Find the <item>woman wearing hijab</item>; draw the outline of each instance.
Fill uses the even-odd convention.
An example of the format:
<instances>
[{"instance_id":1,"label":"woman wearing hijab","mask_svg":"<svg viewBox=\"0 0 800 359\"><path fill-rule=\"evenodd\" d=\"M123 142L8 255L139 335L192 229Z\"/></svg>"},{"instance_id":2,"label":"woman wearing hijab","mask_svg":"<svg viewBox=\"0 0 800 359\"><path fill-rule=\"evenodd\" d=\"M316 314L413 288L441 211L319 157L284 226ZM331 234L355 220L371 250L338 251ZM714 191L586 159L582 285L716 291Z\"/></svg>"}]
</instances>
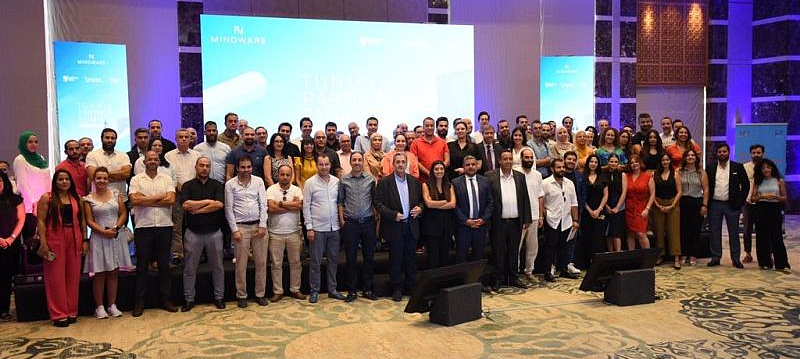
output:
<instances>
[{"instance_id":1,"label":"woman wearing hijab","mask_svg":"<svg viewBox=\"0 0 800 359\"><path fill-rule=\"evenodd\" d=\"M38 145L38 140L37 135L33 132L28 130L22 133L19 138L18 147L20 154L13 160L13 169L16 176L17 188L24 201L26 213L32 213L36 214L36 205L40 197L50 189L50 185L51 177L47 162L41 154L37 153Z\"/></svg>"},{"instance_id":2,"label":"woman wearing hijab","mask_svg":"<svg viewBox=\"0 0 800 359\"><path fill-rule=\"evenodd\" d=\"M587 158L592 154L594 154L595 150L591 145L591 141L586 134L591 132L582 131L578 131L574 136L575 142L575 151L578 156L578 161L576 169L583 172Z\"/></svg>"},{"instance_id":3,"label":"woman wearing hijab","mask_svg":"<svg viewBox=\"0 0 800 359\"><path fill-rule=\"evenodd\" d=\"M385 155L383 148L383 136L376 132L370 136L370 144L371 142L370 150L365 155L366 170L371 174L376 181L383 177L381 163Z\"/></svg>"},{"instance_id":4,"label":"woman wearing hijab","mask_svg":"<svg viewBox=\"0 0 800 359\"><path fill-rule=\"evenodd\" d=\"M556 130L556 141L550 148L550 154L551 158L558 158L563 159L565 154L568 152L576 150L575 145L570 142L570 138L569 133L565 127L558 127Z\"/></svg>"}]
</instances>

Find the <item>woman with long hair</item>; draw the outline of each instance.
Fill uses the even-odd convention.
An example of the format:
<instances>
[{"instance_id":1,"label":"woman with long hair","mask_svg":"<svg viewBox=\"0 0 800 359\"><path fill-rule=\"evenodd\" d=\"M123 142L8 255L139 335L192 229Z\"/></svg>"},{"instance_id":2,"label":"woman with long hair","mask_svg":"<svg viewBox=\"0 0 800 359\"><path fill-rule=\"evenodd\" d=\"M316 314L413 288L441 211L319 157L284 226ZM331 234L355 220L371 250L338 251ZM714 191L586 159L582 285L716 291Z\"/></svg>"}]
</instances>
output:
<instances>
[{"instance_id":1,"label":"woman with long hair","mask_svg":"<svg viewBox=\"0 0 800 359\"><path fill-rule=\"evenodd\" d=\"M603 238L606 231L607 224L604 209L608 201L609 193L608 184L600 172L599 159L596 154L590 154L586 160L583 170L586 201L582 209L581 222L581 236L579 240L579 253L577 263L578 267L582 269L587 269L590 263L592 254L602 252L604 247ZM576 137L584 131L579 131Z\"/></svg>"},{"instance_id":2,"label":"woman with long hair","mask_svg":"<svg viewBox=\"0 0 800 359\"><path fill-rule=\"evenodd\" d=\"M608 227L606 235L606 244L609 252L616 252L621 251L621 239L626 235L625 212L625 205L627 194L627 178L624 174L620 163L619 156L615 153L610 153L608 157L608 163L607 170L603 172L604 180L608 185L608 199L606 205L604 206Z\"/></svg>"},{"instance_id":3,"label":"woman with long hair","mask_svg":"<svg viewBox=\"0 0 800 359\"><path fill-rule=\"evenodd\" d=\"M623 170L628 160L624 152L619 145L619 135L616 129L611 128L607 128L600 137L601 145L597 148L595 152L598 156L602 170L607 170L610 157L613 153L617 159L617 165Z\"/></svg>"},{"instance_id":4,"label":"woman with long hair","mask_svg":"<svg viewBox=\"0 0 800 359\"><path fill-rule=\"evenodd\" d=\"M633 154L638 154L637 149L632 145L631 140L632 136L630 132L624 131L619 133L619 146L629 159Z\"/></svg>"},{"instance_id":5,"label":"woman with long hair","mask_svg":"<svg viewBox=\"0 0 800 359\"><path fill-rule=\"evenodd\" d=\"M556 141L550 147L550 158L556 158L563 159L565 154L571 151L575 151L575 145L570 142L570 135L567 129L559 126L556 130Z\"/></svg>"},{"instance_id":6,"label":"woman with long hair","mask_svg":"<svg viewBox=\"0 0 800 359\"><path fill-rule=\"evenodd\" d=\"M455 124L454 129L457 140L447 143L450 156L450 167L448 173L448 178L454 178L463 174L464 174L463 159L467 156L472 156L478 159L478 168L481 168L481 154L476 145L470 142L469 134L467 129L467 125L465 121L461 121Z\"/></svg>"},{"instance_id":7,"label":"woman with long hair","mask_svg":"<svg viewBox=\"0 0 800 359\"><path fill-rule=\"evenodd\" d=\"M690 149L694 151L699 159L702 153L698 144L694 141L688 128L683 125L676 130L675 141L674 143L666 147L665 151L671 158L673 168L679 168L683 160L683 155Z\"/></svg>"},{"instance_id":8,"label":"woman with long hair","mask_svg":"<svg viewBox=\"0 0 800 359\"><path fill-rule=\"evenodd\" d=\"M680 172L682 195L680 202L680 226L681 250L685 264L696 265L696 259L699 252L698 245L700 241L700 235L703 219L707 214L709 195L709 187L707 174L701 166L698 154L692 148L684 153Z\"/></svg>"},{"instance_id":9,"label":"woman with long hair","mask_svg":"<svg viewBox=\"0 0 800 359\"><path fill-rule=\"evenodd\" d=\"M674 263L673 267L678 271L681 267L680 210L679 205L682 194L681 172L672 168L670 157L665 153L661 153L660 166L654 174L655 194L655 202L656 210L652 211L653 230L659 251L659 257L656 263L661 264L665 252L674 257ZM665 245L665 236L670 250L667 251Z\"/></svg>"},{"instance_id":10,"label":"woman with long hair","mask_svg":"<svg viewBox=\"0 0 800 359\"><path fill-rule=\"evenodd\" d=\"M591 132L577 131L574 137L575 141L575 145L574 145L578 160L576 168L579 171L583 171L585 167L586 160L590 155L594 154L595 150L591 145L590 138L586 135Z\"/></svg>"},{"instance_id":11,"label":"woman with long hair","mask_svg":"<svg viewBox=\"0 0 800 359\"><path fill-rule=\"evenodd\" d=\"M638 155L632 155L629 164L629 171L627 175L627 181L626 212L625 217L627 232L627 250L635 250L637 243L641 249L650 249L649 239L646 234L649 216L651 208L655 200L655 184L652 176L644 170L643 162Z\"/></svg>"},{"instance_id":12,"label":"woman with long hair","mask_svg":"<svg viewBox=\"0 0 800 359\"><path fill-rule=\"evenodd\" d=\"M109 316L118 317L122 314L115 304L117 299L118 277L119 268L130 268L132 264L127 241L118 237L119 229L125 225L127 214L124 197L114 189L108 187L109 177L108 168L100 166L95 170L93 179L95 191L84 197L84 211L86 223L91 230L91 235L89 239L89 252L85 259L84 273L93 274L92 284L94 301L96 306L95 315L98 319L103 319ZM104 306L104 293L105 291L108 307Z\"/></svg>"},{"instance_id":13,"label":"woman with long hair","mask_svg":"<svg viewBox=\"0 0 800 359\"><path fill-rule=\"evenodd\" d=\"M12 185L5 172L0 172L0 320L7 320L11 319L10 310L10 298L12 291L12 286L13 278L18 269L20 248L21 239L17 240L20 236L24 225L26 216L25 207L22 197L14 193Z\"/></svg>"},{"instance_id":14,"label":"woman with long hair","mask_svg":"<svg viewBox=\"0 0 800 359\"><path fill-rule=\"evenodd\" d=\"M294 183L302 190L306 181L317 173L314 139L309 136L304 136L301 142L301 155L297 158L294 159Z\"/></svg>"},{"instance_id":15,"label":"woman with long hair","mask_svg":"<svg viewBox=\"0 0 800 359\"><path fill-rule=\"evenodd\" d=\"M595 149L597 148L599 144L598 141L599 137L597 133L599 131L593 126L590 125L585 128L584 132L586 133L587 139L587 143L590 148Z\"/></svg>"},{"instance_id":16,"label":"woman with long hair","mask_svg":"<svg viewBox=\"0 0 800 359\"><path fill-rule=\"evenodd\" d=\"M49 314L50 318L56 327L65 327L77 321L80 272L80 257L88 250L89 244L85 234L85 220L81 200L78 195L72 178L68 171L61 169L55 172L52 180L51 191L43 194L38 203L37 227L40 243L37 253L44 259L44 283Z\"/></svg>"},{"instance_id":17,"label":"woman with long hair","mask_svg":"<svg viewBox=\"0 0 800 359\"><path fill-rule=\"evenodd\" d=\"M756 203L756 212L755 224L757 237L756 246L757 258L759 267L763 269L771 269L774 265L774 269L789 274L790 270L787 253L783 239L782 229L783 221L782 209L787 200L787 192L785 184L777 167L773 161L768 159L764 159L756 165L754 175L754 185L751 189L750 197L752 201Z\"/></svg>"},{"instance_id":18,"label":"woman with long hair","mask_svg":"<svg viewBox=\"0 0 800 359\"><path fill-rule=\"evenodd\" d=\"M417 156L413 153L409 151L410 147L405 134L398 133L395 137L394 150L386 154L381 162L381 169L383 177L388 176L394 172L393 158L395 153L405 153L407 157L407 162L406 173L418 179L419 177L419 162Z\"/></svg>"},{"instance_id":19,"label":"woman with long hair","mask_svg":"<svg viewBox=\"0 0 800 359\"><path fill-rule=\"evenodd\" d=\"M662 156L664 153L661 136L656 130L651 130L647 132L645 140L641 146L637 144L635 146L640 148L638 152L644 163L647 171L652 173L659 170Z\"/></svg>"},{"instance_id":20,"label":"woman with long hair","mask_svg":"<svg viewBox=\"0 0 800 359\"><path fill-rule=\"evenodd\" d=\"M426 207L426 214L422 217L421 230L422 241L428 244L429 251L428 256L430 269L449 265L449 252L453 228L453 211L455 207L455 194L446 172L446 168L443 162L437 160L432 164L430 172L432 175L422 187L422 194Z\"/></svg>"},{"instance_id":21,"label":"woman with long hair","mask_svg":"<svg viewBox=\"0 0 800 359\"><path fill-rule=\"evenodd\" d=\"M512 142L512 158L513 162L512 167L517 170L521 169L521 154L522 150L529 147L527 146L528 140L527 129L522 126L518 126L512 130L511 136ZM534 161L536 160L534 157Z\"/></svg>"},{"instance_id":22,"label":"woman with long hair","mask_svg":"<svg viewBox=\"0 0 800 359\"><path fill-rule=\"evenodd\" d=\"M368 152L364 154L365 170L371 174L376 181L380 180L383 176L381 164L385 156L383 149L383 136L377 132L375 132L370 137L370 148Z\"/></svg>"},{"instance_id":23,"label":"woman with long hair","mask_svg":"<svg viewBox=\"0 0 800 359\"><path fill-rule=\"evenodd\" d=\"M39 199L49 188L51 178L50 173L46 159L38 152L38 137L33 131L25 131L19 136L18 147L20 154L13 160L13 171L16 177L16 181L18 193L23 197L26 213L37 213L36 207Z\"/></svg>"},{"instance_id":24,"label":"woman with long hair","mask_svg":"<svg viewBox=\"0 0 800 359\"><path fill-rule=\"evenodd\" d=\"M268 187L278 182L278 171L281 166L285 164L293 168L293 161L292 157L284 153L286 142L282 136L278 133L274 133L271 137L268 146L267 145L268 156L264 161L264 171L265 177L264 179L267 187Z\"/></svg>"}]
</instances>

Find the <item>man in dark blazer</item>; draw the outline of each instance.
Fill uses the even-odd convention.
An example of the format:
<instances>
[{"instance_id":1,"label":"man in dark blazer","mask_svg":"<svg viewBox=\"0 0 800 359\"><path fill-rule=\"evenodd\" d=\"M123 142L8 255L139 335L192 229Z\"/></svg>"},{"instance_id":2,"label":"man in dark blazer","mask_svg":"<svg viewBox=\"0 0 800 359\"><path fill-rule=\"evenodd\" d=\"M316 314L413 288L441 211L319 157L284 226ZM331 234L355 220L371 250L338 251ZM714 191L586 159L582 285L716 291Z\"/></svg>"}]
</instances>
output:
<instances>
[{"instance_id":1,"label":"man in dark blazer","mask_svg":"<svg viewBox=\"0 0 800 359\"><path fill-rule=\"evenodd\" d=\"M491 290L497 291L502 283L521 288L528 288L525 284L519 281L518 274L519 246L522 232L531 222L530 206L525 177L522 173L512 170L513 156L511 150L506 150L501 153L500 162L500 169L488 172L486 176L489 181L495 203L492 219L492 225L491 238L495 271Z\"/></svg>"},{"instance_id":2,"label":"man in dark blazer","mask_svg":"<svg viewBox=\"0 0 800 359\"><path fill-rule=\"evenodd\" d=\"M483 142L476 145L479 153L482 155L482 162L478 173L484 176L486 172L499 168L500 153L501 153L503 149L495 140L495 131L491 124L480 129L483 136Z\"/></svg>"},{"instance_id":3,"label":"man in dark blazer","mask_svg":"<svg viewBox=\"0 0 800 359\"><path fill-rule=\"evenodd\" d=\"M469 248L473 249L468 260L473 261L482 259L488 230L494 207L494 200L488 178L477 174L477 159L473 156L469 155L464 158L463 163L465 174L456 178L452 181L456 200L456 206L454 211L457 225L455 236L456 241L457 263L467 262Z\"/></svg>"},{"instance_id":4,"label":"man in dark blazer","mask_svg":"<svg viewBox=\"0 0 800 359\"><path fill-rule=\"evenodd\" d=\"M134 166L139 157L143 157L147 151L149 144L149 131L145 128L138 128L135 132L135 144L127 154L128 155L131 166ZM127 182L130 183L130 179L134 176L134 171L132 170L128 179Z\"/></svg>"},{"instance_id":5,"label":"man in dark blazer","mask_svg":"<svg viewBox=\"0 0 800 359\"><path fill-rule=\"evenodd\" d=\"M415 178L406 174L407 160L405 153L399 152L393 156L394 173L379 180L375 191L374 204L380 215L380 230L382 237L389 243L390 251L390 279L393 289L392 300L397 301L402 300L403 284L410 290L414 285L417 278L415 249L419 235L419 219L423 209L421 185ZM403 281L402 274L404 268L405 281Z\"/></svg>"},{"instance_id":6,"label":"man in dark blazer","mask_svg":"<svg viewBox=\"0 0 800 359\"><path fill-rule=\"evenodd\" d=\"M724 218L727 223L732 264L738 268L743 268L740 258L739 229L739 219L742 207L750 190L749 180L742 164L729 160L730 150L728 144L724 142L716 148L717 161L708 166L709 198L710 203L701 204L708 209L709 223L711 232L710 247L712 258L708 266L716 266L720 264L722 253L722 222Z\"/></svg>"}]
</instances>

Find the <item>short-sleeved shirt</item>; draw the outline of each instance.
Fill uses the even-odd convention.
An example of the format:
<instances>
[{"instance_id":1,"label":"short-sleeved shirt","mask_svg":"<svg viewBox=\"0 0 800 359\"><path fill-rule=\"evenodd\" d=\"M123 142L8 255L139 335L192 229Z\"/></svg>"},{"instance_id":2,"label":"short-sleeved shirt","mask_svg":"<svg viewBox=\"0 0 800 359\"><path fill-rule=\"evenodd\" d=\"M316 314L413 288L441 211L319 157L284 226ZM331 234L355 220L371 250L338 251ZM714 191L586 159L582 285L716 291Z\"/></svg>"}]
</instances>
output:
<instances>
[{"instance_id":1,"label":"short-sleeved shirt","mask_svg":"<svg viewBox=\"0 0 800 359\"><path fill-rule=\"evenodd\" d=\"M172 179L164 174L157 173L154 178L149 177L146 172L136 175L131 179L130 190L130 194L139 193L148 196L172 192L175 193L175 187ZM167 227L172 227L171 206L133 206L133 211L136 220L135 223L136 228Z\"/></svg>"},{"instance_id":2,"label":"short-sleeved shirt","mask_svg":"<svg viewBox=\"0 0 800 359\"><path fill-rule=\"evenodd\" d=\"M224 185L220 182L209 177L204 184L197 177L184 183L181 190L180 197L178 206L189 200L197 201L202 200L213 200L218 201L224 204ZM224 208L218 210L210 213L192 214L186 211L186 227L196 233L212 233L220 230L225 223Z\"/></svg>"},{"instance_id":3,"label":"short-sleeved shirt","mask_svg":"<svg viewBox=\"0 0 800 359\"><path fill-rule=\"evenodd\" d=\"M444 154L449 152L448 146L446 142L437 136L433 136L432 141L428 142L425 137L419 138L413 141L411 147L410 152L414 153L417 157L419 162L419 165L429 169L433 162L439 160L444 161ZM422 172L420 175L420 181L425 182L428 178L422 175Z\"/></svg>"},{"instance_id":4,"label":"short-sleeved shirt","mask_svg":"<svg viewBox=\"0 0 800 359\"><path fill-rule=\"evenodd\" d=\"M112 172L120 170L126 165L131 166L130 160L126 153L118 151L108 154L102 149L96 149L87 154L86 161L86 167L105 167ZM122 194L125 200L127 200L126 183L125 179L120 181L109 181L109 186Z\"/></svg>"},{"instance_id":5,"label":"short-sleeved shirt","mask_svg":"<svg viewBox=\"0 0 800 359\"><path fill-rule=\"evenodd\" d=\"M197 159L200 157L200 153L194 150L188 148L186 152L180 152L179 149L175 149L165 154L165 159L169 162L170 166L175 175L176 184L181 185L190 180L195 178L196 174L195 167Z\"/></svg>"},{"instance_id":6,"label":"short-sleeved shirt","mask_svg":"<svg viewBox=\"0 0 800 359\"><path fill-rule=\"evenodd\" d=\"M542 184L544 195L544 201L546 216L547 223L550 228L559 229L563 231L571 228L573 219L571 213L571 207L578 207L578 202L575 187L572 181L564 177L560 185L553 176L543 179Z\"/></svg>"},{"instance_id":7,"label":"short-sleeved shirt","mask_svg":"<svg viewBox=\"0 0 800 359\"><path fill-rule=\"evenodd\" d=\"M240 146L231 151L227 156L226 163L234 166L234 177L237 173L238 163L239 159L245 155L249 155L253 161L252 164L252 174L263 179L264 175L263 169L264 159L267 155L267 151L257 146L253 147L252 151L245 150L244 146Z\"/></svg>"},{"instance_id":8,"label":"short-sleeved shirt","mask_svg":"<svg viewBox=\"0 0 800 359\"><path fill-rule=\"evenodd\" d=\"M295 211L289 211L285 213L275 214L270 213L268 220L268 232L281 235L294 233L300 230L300 210ZM284 190L278 182L266 189L266 195L267 201L271 200L276 202L287 201L293 201L296 196L303 201L303 194L299 187L291 184L288 189Z\"/></svg>"},{"instance_id":9,"label":"short-sleeved shirt","mask_svg":"<svg viewBox=\"0 0 800 359\"><path fill-rule=\"evenodd\" d=\"M226 174L226 159L231 150L229 146L223 142L217 141L214 145L210 145L207 141L194 146L194 150L198 152L209 159L211 163L211 168L210 177L216 180L224 183Z\"/></svg>"}]
</instances>

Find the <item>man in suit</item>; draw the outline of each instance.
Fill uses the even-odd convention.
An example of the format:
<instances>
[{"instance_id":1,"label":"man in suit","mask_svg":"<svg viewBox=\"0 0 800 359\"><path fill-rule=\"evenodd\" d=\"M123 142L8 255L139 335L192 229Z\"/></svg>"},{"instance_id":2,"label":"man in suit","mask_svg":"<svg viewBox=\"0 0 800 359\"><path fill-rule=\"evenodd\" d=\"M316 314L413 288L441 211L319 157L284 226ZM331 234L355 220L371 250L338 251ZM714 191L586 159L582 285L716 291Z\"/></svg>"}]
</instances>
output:
<instances>
[{"instance_id":1,"label":"man in suit","mask_svg":"<svg viewBox=\"0 0 800 359\"><path fill-rule=\"evenodd\" d=\"M712 259L707 265L710 267L719 265L722 254L721 237L723 217L727 223L732 264L738 268L743 268L740 258L739 229L739 218L743 204L744 204L750 189L750 183L743 165L729 159L730 149L726 142L716 147L717 162L708 166L709 197L710 203L702 205L707 206L711 233L710 244Z\"/></svg>"},{"instance_id":2,"label":"man in suit","mask_svg":"<svg viewBox=\"0 0 800 359\"><path fill-rule=\"evenodd\" d=\"M463 163L465 174L456 178L452 182L456 198L455 217L458 225L455 235L456 241L457 263L466 262L470 246L472 250L469 260L474 261L482 259L485 243L494 206L494 201L488 179L482 175L478 175L477 161L474 156L469 155L464 158Z\"/></svg>"},{"instance_id":3,"label":"man in suit","mask_svg":"<svg viewBox=\"0 0 800 359\"><path fill-rule=\"evenodd\" d=\"M498 146L495 140L495 129L490 125L481 127L481 133L484 141L476 145L480 154L484 157L479 170L478 173L482 175L489 171L492 171L498 168L499 164L500 154L502 152L502 148Z\"/></svg>"},{"instance_id":4,"label":"man in suit","mask_svg":"<svg viewBox=\"0 0 800 359\"><path fill-rule=\"evenodd\" d=\"M530 205L525 176L520 172L512 170L513 156L511 150L506 150L501 153L499 169L486 173L492 190L492 194L496 202L492 216L492 230L491 237L495 270L492 285L492 290L497 291L502 283L521 288L527 288L527 286L519 280L517 271L518 267L518 251L522 233L531 223Z\"/></svg>"},{"instance_id":5,"label":"man in suit","mask_svg":"<svg viewBox=\"0 0 800 359\"><path fill-rule=\"evenodd\" d=\"M394 174L380 179L375 190L374 204L380 215L380 230L383 238L389 243L390 251L390 279L393 290L392 300L397 301L402 301L403 282L402 270L405 270L405 283L406 289L412 288L417 278L415 250L419 233L419 218L423 209L420 183L414 178L406 174L407 158L405 152L398 152L393 156Z\"/></svg>"},{"instance_id":6,"label":"man in suit","mask_svg":"<svg viewBox=\"0 0 800 359\"><path fill-rule=\"evenodd\" d=\"M149 143L149 134L148 129L144 128L138 128L135 132L135 144L127 154L132 165L135 164L139 157L143 157L147 150ZM133 172L132 170L128 180L128 184L133 176Z\"/></svg>"}]
</instances>

